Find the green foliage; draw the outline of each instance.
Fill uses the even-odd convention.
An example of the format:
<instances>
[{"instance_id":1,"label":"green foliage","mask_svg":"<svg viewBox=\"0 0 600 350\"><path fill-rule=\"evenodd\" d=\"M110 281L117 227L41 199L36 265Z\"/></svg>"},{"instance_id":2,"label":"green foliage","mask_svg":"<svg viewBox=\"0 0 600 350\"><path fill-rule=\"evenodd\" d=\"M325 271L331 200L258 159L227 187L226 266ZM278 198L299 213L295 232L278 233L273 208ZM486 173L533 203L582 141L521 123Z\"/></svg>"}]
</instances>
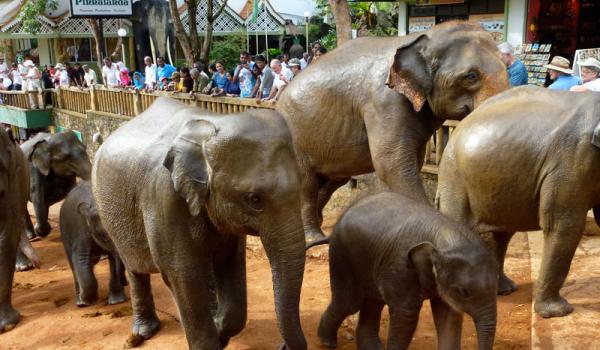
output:
<instances>
[{"instance_id":1,"label":"green foliage","mask_svg":"<svg viewBox=\"0 0 600 350\"><path fill-rule=\"evenodd\" d=\"M212 48L210 52L210 62L213 63L218 60L222 62L226 69L233 69L239 62L240 52L246 49L246 41L244 33L240 33L239 35L231 35L219 37L214 37Z\"/></svg>"},{"instance_id":2,"label":"green foliage","mask_svg":"<svg viewBox=\"0 0 600 350\"><path fill-rule=\"evenodd\" d=\"M327 34L319 40L319 41L323 47L325 47L328 51L333 49L336 48L337 44L337 37L335 29L331 29Z\"/></svg>"},{"instance_id":3,"label":"green foliage","mask_svg":"<svg viewBox=\"0 0 600 350\"><path fill-rule=\"evenodd\" d=\"M276 48L269 48L268 50L268 54L269 58L274 58L282 54L282 51L280 49ZM265 54L264 52L263 54Z\"/></svg>"},{"instance_id":4,"label":"green foliage","mask_svg":"<svg viewBox=\"0 0 600 350\"><path fill-rule=\"evenodd\" d=\"M43 15L45 11L50 10L48 11L56 10L58 6L57 0L27 0L25 4L21 7L20 11L19 16L23 23L23 27L26 32L33 34L37 34L41 27L41 25L37 17L39 15Z\"/></svg>"},{"instance_id":5,"label":"green foliage","mask_svg":"<svg viewBox=\"0 0 600 350\"><path fill-rule=\"evenodd\" d=\"M359 35L374 36L392 36L397 35L397 30L396 26L398 15L398 3L394 2L388 2L382 3L374 1L360 1L356 2L348 2L353 29L362 29ZM330 7L327 0L315 0L317 10L323 17L333 17Z\"/></svg>"}]
</instances>

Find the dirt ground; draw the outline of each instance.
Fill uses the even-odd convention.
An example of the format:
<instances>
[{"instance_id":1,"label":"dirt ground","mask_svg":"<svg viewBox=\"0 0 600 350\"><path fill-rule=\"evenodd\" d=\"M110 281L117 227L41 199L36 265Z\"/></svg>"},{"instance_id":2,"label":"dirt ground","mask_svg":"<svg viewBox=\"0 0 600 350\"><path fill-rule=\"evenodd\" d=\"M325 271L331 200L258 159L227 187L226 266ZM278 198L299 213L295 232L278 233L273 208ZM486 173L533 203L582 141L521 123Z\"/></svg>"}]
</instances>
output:
<instances>
[{"instance_id":1,"label":"dirt ground","mask_svg":"<svg viewBox=\"0 0 600 350\"><path fill-rule=\"evenodd\" d=\"M22 314L21 322L11 331L0 335L0 349L121 349L130 332L131 320L131 308L129 302L112 306L106 305L108 277L108 260L103 260L95 267L101 301L97 305L81 309L75 306L72 275L65 256L58 227L59 204L51 207L50 220L53 230L46 239L33 243L43 262L40 270L16 273L13 292L13 304ZM282 342L275 319L271 276L269 263L256 240L251 240L247 252L248 322L241 334L231 340L228 349L275 349ZM527 240L525 234L517 234L510 244L507 260L507 273L519 284L519 290L512 295L498 298L498 309L499 321L495 349L529 349L531 342L531 288ZM307 259L301 303L301 318L309 349L321 348L317 342L316 331L320 316L329 302L329 278L326 246L315 249ZM187 349L187 344L179 320L178 312L169 291L157 274L152 279L154 297L162 327L156 335L142 345L140 349ZM426 303L422 310L418 328L410 349L435 349L436 337L430 310ZM351 317L345 321L338 335L338 349L355 349L354 333L357 317ZM476 349L476 334L471 320L466 315L463 336L463 349ZM387 332L387 317L384 312L382 322L381 337L385 339ZM335 221L330 219L326 223L330 227Z\"/></svg>"}]
</instances>

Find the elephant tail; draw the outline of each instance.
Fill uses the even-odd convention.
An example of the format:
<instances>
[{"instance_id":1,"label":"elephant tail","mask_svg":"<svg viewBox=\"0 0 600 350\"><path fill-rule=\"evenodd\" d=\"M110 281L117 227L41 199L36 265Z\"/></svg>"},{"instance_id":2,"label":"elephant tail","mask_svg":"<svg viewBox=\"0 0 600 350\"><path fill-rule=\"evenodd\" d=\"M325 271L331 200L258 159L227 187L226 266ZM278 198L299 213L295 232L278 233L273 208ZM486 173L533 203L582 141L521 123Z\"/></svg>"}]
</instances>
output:
<instances>
[{"instance_id":1,"label":"elephant tail","mask_svg":"<svg viewBox=\"0 0 600 350\"><path fill-rule=\"evenodd\" d=\"M598 226L600 226L600 206L596 206L594 207L593 208L593 212L595 220Z\"/></svg>"},{"instance_id":2,"label":"elephant tail","mask_svg":"<svg viewBox=\"0 0 600 350\"><path fill-rule=\"evenodd\" d=\"M305 249L307 250L315 246L329 244L330 242L330 237L324 237L317 240L307 243Z\"/></svg>"}]
</instances>

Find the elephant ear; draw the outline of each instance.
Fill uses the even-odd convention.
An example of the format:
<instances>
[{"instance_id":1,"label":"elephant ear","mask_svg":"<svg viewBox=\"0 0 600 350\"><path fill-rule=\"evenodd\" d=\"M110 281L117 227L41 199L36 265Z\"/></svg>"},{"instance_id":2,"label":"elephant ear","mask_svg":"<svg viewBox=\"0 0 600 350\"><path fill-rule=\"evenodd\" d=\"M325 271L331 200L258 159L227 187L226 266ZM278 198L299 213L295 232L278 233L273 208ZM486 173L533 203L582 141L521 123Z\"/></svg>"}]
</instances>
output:
<instances>
[{"instance_id":1,"label":"elephant ear","mask_svg":"<svg viewBox=\"0 0 600 350\"><path fill-rule=\"evenodd\" d=\"M217 133L216 127L211 122L203 120L191 120L186 123L181 132L175 139L164 160L163 165L169 170L175 191L187 202L191 215L197 216L200 212L208 195L208 191L211 173L212 171L206 155L206 144L209 139Z\"/></svg>"},{"instance_id":2,"label":"elephant ear","mask_svg":"<svg viewBox=\"0 0 600 350\"><path fill-rule=\"evenodd\" d=\"M409 249L408 254L409 266L415 269L419 280L419 283L422 289L428 291L436 291L435 272L435 267L434 260L438 261L440 256L436 248L429 242L423 242Z\"/></svg>"},{"instance_id":3,"label":"elephant ear","mask_svg":"<svg viewBox=\"0 0 600 350\"><path fill-rule=\"evenodd\" d=\"M432 88L432 78L423 51L429 40L428 36L423 34L412 41L398 48L395 55L387 77L386 85L390 88L405 96L412 104L415 111L419 112L423 106Z\"/></svg>"},{"instance_id":4,"label":"elephant ear","mask_svg":"<svg viewBox=\"0 0 600 350\"><path fill-rule=\"evenodd\" d=\"M51 156L50 147L49 143L45 140L41 140L34 145L28 155L28 159L33 163L34 167L38 169L44 176L48 176L51 166Z\"/></svg>"}]
</instances>

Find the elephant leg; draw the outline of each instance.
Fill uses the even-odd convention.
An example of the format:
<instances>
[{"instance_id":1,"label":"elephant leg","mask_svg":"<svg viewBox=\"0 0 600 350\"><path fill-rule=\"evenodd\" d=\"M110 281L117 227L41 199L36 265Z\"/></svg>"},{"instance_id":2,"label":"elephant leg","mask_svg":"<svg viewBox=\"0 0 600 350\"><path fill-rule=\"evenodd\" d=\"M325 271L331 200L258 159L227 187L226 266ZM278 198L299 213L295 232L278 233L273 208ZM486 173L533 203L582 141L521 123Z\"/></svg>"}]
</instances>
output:
<instances>
[{"instance_id":1,"label":"elephant leg","mask_svg":"<svg viewBox=\"0 0 600 350\"><path fill-rule=\"evenodd\" d=\"M51 231L51 227L48 222L48 215L49 207L46 201L44 194L44 189L38 189L34 191L32 196L33 200L32 200L36 218L36 223L34 227L34 230L37 236L42 237L46 237Z\"/></svg>"},{"instance_id":2,"label":"elephant leg","mask_svg":"<svg viewBox=\"0 0 600 350\"><path fill-rule=\"evenodd\" d=\"M381 318L381 313L385 304L383 301L370 299L365 299L360 307L359 320L356 333L357 339L357 347L361 350L379 350L383 348L379 335L380 322Z\"/></svg>"},{"instance_id":3,"label":"elephant leg","mask_svg":"<svg viewBox=\"0 0 600 350\"><path fill-rule=\"evenodd\" d=\"M342 178L344 179L332 180L330 179L326 180L324 184L319 188L317 206L318 204L318 221L320 227L323 222L323 210L326 205L335 191L339 188L347 183L351 178Z\"/></svg>"},{"instance_id":4,"label":"elephant leg","mask_svg":"<svg viewBox=\"0 0 600 350\"><path fill-rule=\"evenodd\" d=\"M20 318L20 314L13 307L11 303L12 287L16 259L16 255L19 239L19 233L15 234L8 229L5 228L0 234L0 265L0 333L10 330L16 326Z\"/></svg>"},{"instance_id":5,"label":"elephant leg","mask_svg":"<svg viewBox=\"0 0 600 350\"><path fill-rule=\"evenodd\" d=\"M131 298L133 313L133 317L132 334L125 344L125 348L131 348L140 345L143 341L152 337L160 329L160 322L155 311L155 307L152 294L149 274L138 273L128 270L130 285Z\"/></svg>"},{"instance_id":6,"label":"elephant leg","mask_svg":"<svg viewBox=\"0 0 600 350\"><path fill-rule=\"evenodd\" d=\"M72 265L79 287L79 294L77 295L76 302L77 306L82 307L93 305L98 301L98 284L94 274L92 262L89 251L80 252L76 251L72 253L71 259L73 266Z\"/></svg>"},{"instance_id":7,"label":"elephant leg","mask_svg":"<svg viewBox=\"0 0 600 350\"><path fill-rule=\"evenodd\" d=\"M438 298L430 299L431 306L438 339L438 350L457 350L461 348L461 338L463 315L454 310L442 300Z\"/></svg>"},{"instance_id":8,"label":"elephant leg","mask_svg":"<svg viewBox=\"0 0 600 350\"><path fill-rule=\"evenodd\" d=\"M230 238L223 249L218 251L214 264L215 276L218 301L218 308L214 319L218 332L221 345L226 348L230 338L240 333L246 324L247 316L246 258L245 255L246 241L245 237L234 237Z\"/></svg>"},{"instance_id":9,"label":"elephant leg","mask_svg":"<svg viewBox=\"0 0 600 350\"><path fill-rule=\"evenodd\" d=\"M516 291L517 287L515 283L509 278L505 275L504 270L504 263L507 249L510 241L514 234L514 232L493 232L494 247L495 251L496 259L498 267L498 295L508 295Z\"/></svg>"},{"instance_id":10,"label":"elephant leg","mask_svg":"<svg viewBox=\"0 0 600 350\"><path fill-rule=\"evenodd\" d=\"M319 178L317 174L311 171L304 171L301 189L301 212L305 235L306 242L308 243L323 237L324 235L320 228L319 221L318 199L319 191Z\"/></svg>"},{"instance_id":11,"label":"elephant leg","mask_svg":"<svg viewBox=\"0 0 600 350\"><path fill-rule=\"evenodd\" d=\"M393 306L389 306L390 321L388 335L388 341L387 350L396 350L407 349L412 340L415 331L417 326L421 304L417 303L417 304Z\"/></svg>"},{"instance_id":12,"label":"elephant leg","mask_svg":"<svg viewBox=\"0 0 600 350\"><path fill-rule=\"evenodd\" d=\"M23 253L21 249L17 249L17 253L15 265L15 270L19 272L26 271L30 270L34 268L34 266L30 259Z\"/></svg>"},{"instance_id":13,"label":"elephant leg","mask_svg":"<svg viewBox=\"0 0 600 350\"><path fill-rule=\"evenodd\" d=\"M124 273L123 269L123 265L118 256L114 256L111 252L108 255L110 269L109 292L108 304L112 305L122 303L128 300L128 299L124 291L124 286L122 283L122 276Z\"/></svg>"},{"instance_id":14,"label":"elephant leg","mask_svg":"<svg viewBox=\"0 0 600 350\"><path fill-rule=\"evenodd\" d=\"M28 211L26 210L25 209L24 219L25 217L26 230L26 234L28 239L32 239L36 237L36 236L33 224L31 220L31 218Z\"/></svg>"},{"instance_id":15,"label":"elephant leg","mask_svg":"<svg viewBox=\"0 0 600 350\"><path fill-rule=\"evenodd\" d=\"M555 217L544 218L547 225L543 224L544 236L544 248L539 276L535 289L535 300L534 311L544 318L565 316L573 311L573 307L565 299L561 297L559 292L568 274L573 256L580 241L585 224L587 209L565 213L560 213L560 208L548 215Z\"/></svg>"}]
</instances>

